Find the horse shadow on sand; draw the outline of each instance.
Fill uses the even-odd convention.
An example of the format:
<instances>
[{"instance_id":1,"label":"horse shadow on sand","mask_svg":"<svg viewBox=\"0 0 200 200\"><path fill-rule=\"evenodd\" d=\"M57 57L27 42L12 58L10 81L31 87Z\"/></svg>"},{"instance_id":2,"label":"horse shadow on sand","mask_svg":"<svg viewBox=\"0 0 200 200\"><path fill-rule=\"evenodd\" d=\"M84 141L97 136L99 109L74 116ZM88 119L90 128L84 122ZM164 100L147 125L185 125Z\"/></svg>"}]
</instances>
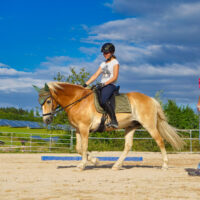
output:
<instances>
[{"instance_id":1,"label":"horse shadow on sand","mask_svg":"<svg viewBox=\"0 0 200 200\"><path fill-rule=\"evenodd\" d=\"M151 168L160 169L163 167L159 166L145 165L123 165L120 170L130 169L135 168ZM113 163L111 164L104 164L96 166L90 166L90 165L85 167L85 170L101 169L111 169L113 165ZM77 166L75 165L67 165L65 166L58 166L57 169L73 168L77 168Z\"/></svg>"}]
</instances>

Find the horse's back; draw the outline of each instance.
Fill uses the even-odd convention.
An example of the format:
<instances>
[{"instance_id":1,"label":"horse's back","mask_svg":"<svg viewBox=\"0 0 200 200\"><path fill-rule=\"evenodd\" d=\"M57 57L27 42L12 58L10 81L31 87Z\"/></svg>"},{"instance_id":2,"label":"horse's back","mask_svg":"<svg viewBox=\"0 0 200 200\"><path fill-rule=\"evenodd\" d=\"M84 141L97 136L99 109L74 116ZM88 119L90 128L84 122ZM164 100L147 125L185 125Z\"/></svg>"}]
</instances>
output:
<instances>
[{"instance_id":1,"label":"horse's back","mask_svg":"<svg viewBox=\"0 0 200 200\"><path fill-rule=\"evenodd\" d=\"M128 92L130 93L126 93L129 99L130 103L133 103L133 101L136 103L145 104L149 102L152 102L152 98L142 93L138 92Z\"/></svg>"},{"instance_id":2,"label":"horse's back","mask_svg":"<svg viewBox=\"0 0 200 200\"><path fill-rule=\"evenodd\" d=\"M139 117L140 119L143 116L148 114L150 116L155 116L155 115L157 112L156 103L155 105L155 100L153 98L146 95L142 93L136 92L129 92L131 93L127 93L128 98L130 102L132 109L132 113L134 113L134 115Z\"/></svg>"}]
</instances>

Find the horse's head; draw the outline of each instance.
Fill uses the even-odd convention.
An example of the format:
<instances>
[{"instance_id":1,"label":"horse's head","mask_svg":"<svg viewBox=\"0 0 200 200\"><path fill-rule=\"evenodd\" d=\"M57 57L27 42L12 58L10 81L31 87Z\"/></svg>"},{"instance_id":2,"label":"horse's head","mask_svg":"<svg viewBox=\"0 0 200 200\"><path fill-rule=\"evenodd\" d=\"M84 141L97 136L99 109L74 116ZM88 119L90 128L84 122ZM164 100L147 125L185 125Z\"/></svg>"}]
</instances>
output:
<instances>
[{"instance_id":1,"label":"horse's head","mask_svg":"<svg viewBox=\"0 0 200 200\"><path fill-rule=\"evenodd\" d=\"M45 82L45 87L40 89L40 88L36 87L38 86L33 86L37 92L38 92L39 96L38 100L40 105L41 105L42 109L43 118L43 122L46 124L50 124L52 122L54 113L56 109L58 106L57 102L56 102L52 96L49 88L47 84Z\"/></svg>"}]
</instances>

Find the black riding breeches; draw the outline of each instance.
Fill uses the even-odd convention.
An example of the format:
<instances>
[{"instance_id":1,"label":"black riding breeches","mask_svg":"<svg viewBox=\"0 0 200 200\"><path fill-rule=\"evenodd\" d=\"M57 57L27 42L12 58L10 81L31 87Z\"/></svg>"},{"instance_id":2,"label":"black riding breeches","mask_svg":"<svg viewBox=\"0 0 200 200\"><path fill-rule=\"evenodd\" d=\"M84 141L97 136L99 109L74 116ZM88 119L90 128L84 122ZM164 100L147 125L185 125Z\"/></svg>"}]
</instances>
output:
<instances>
[{"instance_id":1,"label":"black riding breeches","mask_svg":"<svg viewBox=\"0 0 200 200\"><path fill-rule=\"evenodd\" d=\"M118 87L114 86L116 85L111 84L104 86L101 90L101 103L104 104L109 100L113 93L116 89Z\"/></svg>"}]
</instances>

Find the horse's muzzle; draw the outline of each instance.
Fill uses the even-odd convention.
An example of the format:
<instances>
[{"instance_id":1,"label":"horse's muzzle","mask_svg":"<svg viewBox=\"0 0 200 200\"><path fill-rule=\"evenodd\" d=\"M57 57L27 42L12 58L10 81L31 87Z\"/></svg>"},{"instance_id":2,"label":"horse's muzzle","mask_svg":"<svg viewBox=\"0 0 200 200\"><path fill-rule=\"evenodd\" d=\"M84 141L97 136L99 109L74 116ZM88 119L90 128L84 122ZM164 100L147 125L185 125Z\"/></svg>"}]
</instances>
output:
<instances>
[{"instance_id":1,"label":"horse's muzzle","mask_svg":"<svg viewBox=\"0 0 200 200\"><path fill-rule=\"evenodd\" d=\"M53 121L53 116L51 115L49 116L44 116L43 118L43 122L48 125L49 124Z\"/></svg>"}]
</instances>

